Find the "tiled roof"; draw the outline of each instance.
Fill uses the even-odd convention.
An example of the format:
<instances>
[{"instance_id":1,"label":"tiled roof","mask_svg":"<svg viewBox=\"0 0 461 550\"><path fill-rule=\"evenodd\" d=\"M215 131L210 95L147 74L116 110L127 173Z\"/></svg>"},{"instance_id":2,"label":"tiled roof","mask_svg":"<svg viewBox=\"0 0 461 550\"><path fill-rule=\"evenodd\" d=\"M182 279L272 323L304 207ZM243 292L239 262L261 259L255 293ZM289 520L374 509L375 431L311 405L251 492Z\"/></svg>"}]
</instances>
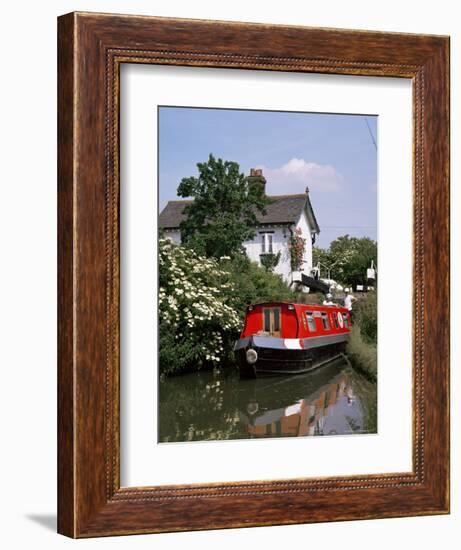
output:
<instances>
[{"instance_id":1,"label":"tiled roof","mask_svg":"<svg viewBox=\"0 0 461 550\"><path fill-rule=\"evenodd\" d=\"M262 224L295 224L298 220L303 209L306 208L306 212L311 226L317 234L320 230L316 220L308 194L297 194L295 195L280 195L267 197L272 200L266 207L266 214L257 213L258 221ZM159 216L159 227L166 229L177 229L184 218L184 209L186 205L191 204L192 200L180 200L178 201L169 201Z\"/></svg>"},{"instance_id":2,"label":"tiled roof","mask_svg":"<svg viewBox=\"0 0 461 550\"><path fill-rule=\"evenodd\" d=\"M162 211L159 216L159 227L166 229L172 229L179 228L180 223L185 217L183 213L184 207L192 203L194 201L188 200L179 200L177 201L169 201L165 207Z\"/></svg>"}]
</instances>

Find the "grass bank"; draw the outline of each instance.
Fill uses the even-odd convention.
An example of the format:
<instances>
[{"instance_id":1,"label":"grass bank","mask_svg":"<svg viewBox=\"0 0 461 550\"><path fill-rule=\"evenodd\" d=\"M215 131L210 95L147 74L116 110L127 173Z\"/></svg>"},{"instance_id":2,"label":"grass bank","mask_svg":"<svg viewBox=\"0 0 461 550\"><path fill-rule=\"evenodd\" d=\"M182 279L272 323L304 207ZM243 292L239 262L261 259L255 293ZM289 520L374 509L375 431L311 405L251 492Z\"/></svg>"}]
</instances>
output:
<instances>
[{"instance_id":1,"label":"grass bank","mask_svg":"<svg viewBox=\"0 0 461 550\"><path fill-rule=\"evenodd\" d=\"M377 297L375 291L360 297L354 308L354 325L351 332L347 348L347 355L353 366L355 368L361 372L371 381L376 382L377 378Z\"/></svg>"},{"instance_id":2,"label":"grass bank","mask_svg":"<svg viewBox=\"0 0 461 550\"><path fill-rule=\"evenodd\" d=\"M347 355L353 367L355 368L367 377L371 381L376 382L377 378L377 345L370 342L366 342L361 333L360 328L356 323L351 331L347 347Z\"/></svg>"}]
</instances>

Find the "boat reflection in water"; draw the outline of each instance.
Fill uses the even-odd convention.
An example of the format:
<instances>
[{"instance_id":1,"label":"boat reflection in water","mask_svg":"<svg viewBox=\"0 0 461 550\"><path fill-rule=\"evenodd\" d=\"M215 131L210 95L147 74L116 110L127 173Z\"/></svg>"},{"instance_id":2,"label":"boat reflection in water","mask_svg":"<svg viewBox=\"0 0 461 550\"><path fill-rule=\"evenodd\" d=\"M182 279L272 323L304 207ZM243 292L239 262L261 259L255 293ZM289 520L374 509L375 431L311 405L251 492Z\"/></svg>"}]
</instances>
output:
<instances>
[{"instance_id":1,"label":"boat reflection in water","mask_svg":"<svg viewBox=\"0 0 461 550\"><path fill-rule=\"evenodd\" d=\"M241 380L236 372L227 376L215 376L211 373L195 373L168 379L160 385L159 442L282 437L339 435L376 432L376 386L365 379L351 368L345 360L341 359L316 371L306 374L287 377L270 377L246 380Z\"/></svg>"},{"instance_id":2,"label":"boat reflection in water","mask_svg":"<svg viewBox=\"0 0 461 550\"><path fill-rule=\"evenodd\" d=\"M271 389L260 384L255 387L255 397L249 401L246 407L246 414L242 412L242 420L246 427L249 437L311 436L316 435L329 435L370 432L365 424L361 401L357 399L351 380L351 369L340 372L325 384L321 378L316 381L323 384L304 397L291 404L284 404L281 398L279 408L268 408L265 404L266 398L264 394ZM295 395L301 393L296 391L296 384L302 383L300 379L294 380L290 378L289 382ZM312 385L306 381L306 391L312 390ZM283 384L289 383L285 380Z\"/></svg>"}]
</instances>

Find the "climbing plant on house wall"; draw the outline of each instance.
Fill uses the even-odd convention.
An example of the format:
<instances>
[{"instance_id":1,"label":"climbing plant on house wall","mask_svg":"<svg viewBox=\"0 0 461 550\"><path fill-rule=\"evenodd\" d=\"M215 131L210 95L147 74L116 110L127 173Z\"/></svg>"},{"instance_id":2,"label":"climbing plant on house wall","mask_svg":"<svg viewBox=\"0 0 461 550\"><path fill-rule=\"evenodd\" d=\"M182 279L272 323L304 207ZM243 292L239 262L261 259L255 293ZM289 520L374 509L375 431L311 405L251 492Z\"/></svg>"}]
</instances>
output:
<instances>
[{"instance_id":1,"label":"climbing plant on house wall","mask_svg":"<svg viewBox=\"0 0 461 550\"><path fill-rule=\"evenodd\" d=\"M302 237L302 232L299 227L295 229L290 238L289 245L291 264L291 271L300 271L302 267L303 263L304 254L306 239Z\"/></svg>"}]
</instances>

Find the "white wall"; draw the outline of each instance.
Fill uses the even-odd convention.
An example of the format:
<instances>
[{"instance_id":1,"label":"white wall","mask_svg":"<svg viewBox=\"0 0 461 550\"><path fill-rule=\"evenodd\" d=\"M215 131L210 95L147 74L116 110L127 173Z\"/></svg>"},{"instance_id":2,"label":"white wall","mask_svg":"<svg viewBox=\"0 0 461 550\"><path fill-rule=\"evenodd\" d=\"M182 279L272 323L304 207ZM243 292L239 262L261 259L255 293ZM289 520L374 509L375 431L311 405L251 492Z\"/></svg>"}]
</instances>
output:
<instances>
[{"instance_id":1,"label":"white wall","mask_svg":"<svg viewBox=\"0 0 461 550\"><path fill-rule=\"evenodd\" d=\"M459 98L461 94L460 27L456 1L442 0L437 2L389 0L378 4L363 0L318 2L234 0L230 2L171 0L162 3L145 0L50 0L44 3L17 0L2 5L2 44L3 48L0 126L2 159L0 210L2 263L0 274L0 326L2 391L0 405L2 423L1 486L2 547L10 549L33 547L37 549L72 548L142 548L173 549L180 548L227 549L263 547L267 550L303 546L364 549L413 548L425 550L458 548L461 531L461 409L459 402L461 375L457 367L461 362L460 339L453 338L452 458L452 515L340 523L130 537L74 542L54 534L56 481L56 186L56 15L75 10L81 10L263 22L452 35L452 96L453 251L459 251L461 225L459 179L460 119ZM461 306L459 284L453 284L453 334L459 334L461 327L457 312ZM453 282L461 280L459 252L453 255Z\"/></svg>"},{"instance_id":2,"label":"white wall","mask_svg":"<svg viewBox=\"0 0 461 550\"><path fill-rule=\"evenodd\" d=\"M167 230L169 231L165 231L165 237L166 237L172 241L177 244L180 244L181 242L181 235L179 230Z\"/></svg>"},{"instance_id":3,"label":"white wall","mask_svg":"<svg viewBox=\"0 0 461 550\"><path fill-rule=\"evenodd\" d=\"M251 240L245 241L244 245L248 256L250 260L259 264L260 264L260 255L262 252L262 238L261 231L273 232L273 253L276 254L281 251L281 256L279 262L274 270L275 273L282 275L287 282L291 282L291 270L290 257L288 253L287 244L290 233L288 227L284 228L279 226L265 226L264 229L260 228L256 229L256 236Z\"/></svg>"},{"instance_id":4,"label":"white wall","mask_svg":"<svg viewBox=\"0 0 461 550\"><path fill-rule=\"evenodd\" d=\"M305 240L305 244L304 248L302 272L309 276L312 268L312 241L311 228L305 212L303 211L295 227L301 229L301 235ZM329 220L325 220L326 222Z\"/></svg>"}]
</instances>

